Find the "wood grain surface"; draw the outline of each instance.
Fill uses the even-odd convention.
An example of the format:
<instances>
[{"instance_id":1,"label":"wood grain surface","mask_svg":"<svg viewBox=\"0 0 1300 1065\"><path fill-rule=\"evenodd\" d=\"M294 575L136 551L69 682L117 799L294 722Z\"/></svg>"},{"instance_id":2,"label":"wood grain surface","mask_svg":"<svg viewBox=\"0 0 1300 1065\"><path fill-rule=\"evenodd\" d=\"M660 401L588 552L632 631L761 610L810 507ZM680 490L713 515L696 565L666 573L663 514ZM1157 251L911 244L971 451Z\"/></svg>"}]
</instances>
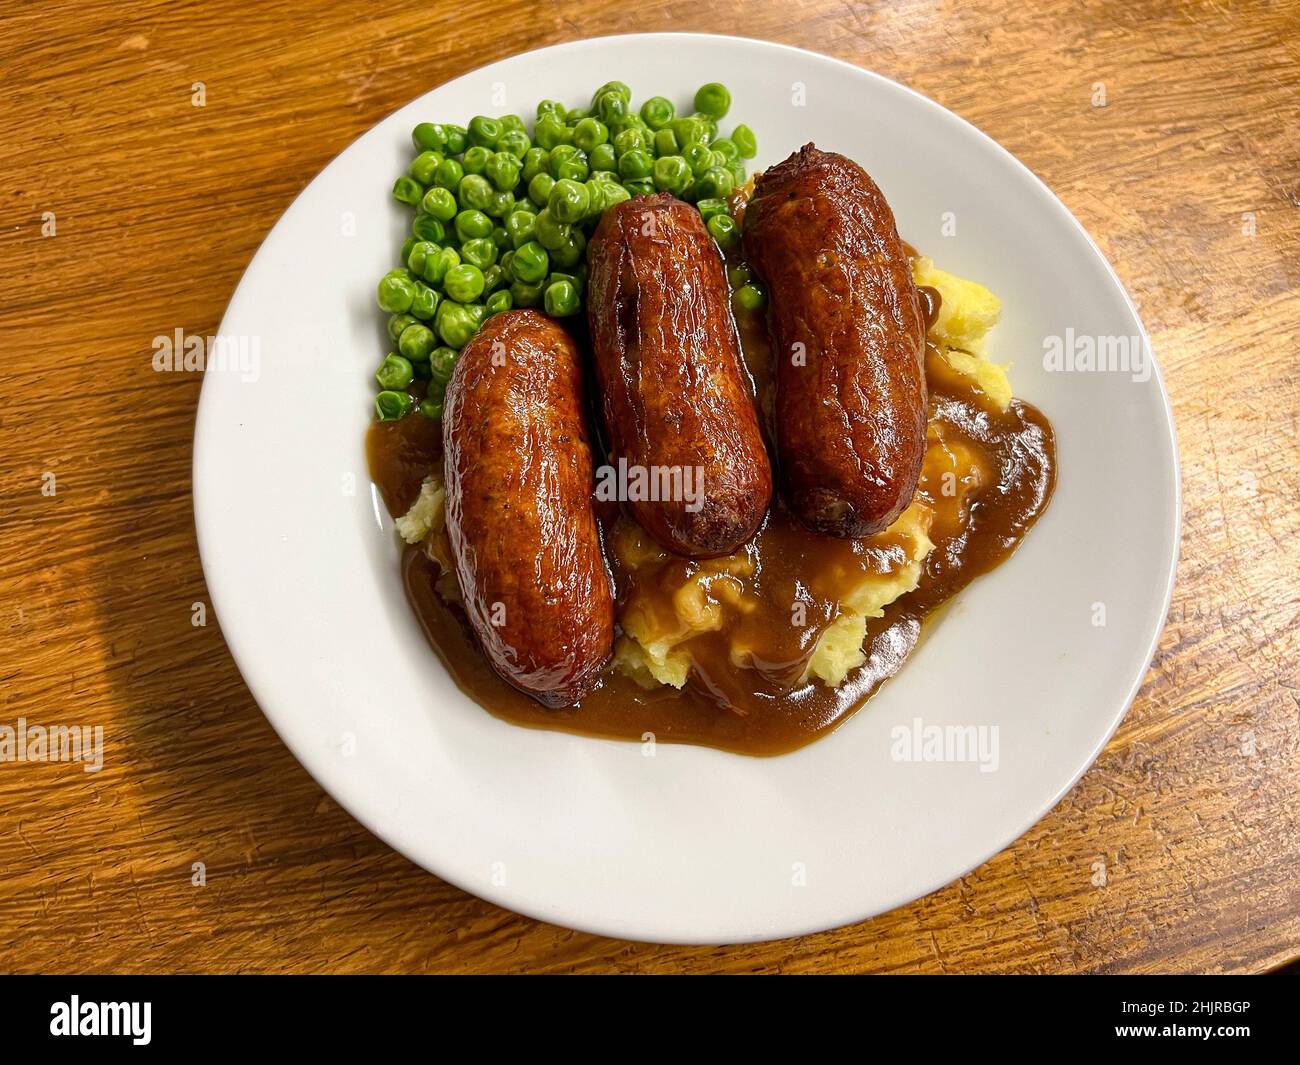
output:
<instances>
[{"instance_id":1,"label":"wood grain surface","mask_svg":"<svg viewBox=\"0 0 1300 1065\"><path fill-rule=\"evenodd\" d=\"M0 971L1262 972L1300 956L1300 476L1300 354L1300 8L1295 3L1017 2L778 0L609 4L464 0L456 5L356 3L7 2L0 17L0 195L0 720L101 724L107 748L101 773L72 764L0 764ZM152 337L179 329L209 335L260 240L299 190L352 139L411 97L486 62L547 43L631 30L738 32L818 50L897 78L977 124L1043 177L1095 237L1130 290L1151 333L1178 419L1186 521L1174 607L1141 695L1097 764L1051 814L1003 854L928 898L857 926L780 943L678 949L602 939L522 919L439 882L381 844L326 796L275 737L242 682L214 617L194 626L194 604L207 602L192 522L189 462L200 376L152 372Z\"/></svg>"}]
</instances>

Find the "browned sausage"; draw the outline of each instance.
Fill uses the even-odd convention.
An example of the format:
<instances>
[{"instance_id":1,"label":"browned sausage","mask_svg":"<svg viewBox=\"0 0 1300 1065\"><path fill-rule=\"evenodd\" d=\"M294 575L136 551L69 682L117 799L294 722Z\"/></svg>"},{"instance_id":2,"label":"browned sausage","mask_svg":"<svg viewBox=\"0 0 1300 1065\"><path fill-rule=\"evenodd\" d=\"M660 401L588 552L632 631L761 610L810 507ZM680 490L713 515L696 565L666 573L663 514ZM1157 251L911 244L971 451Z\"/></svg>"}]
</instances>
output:
<instances>
[{"instance_id":1,"label":"browned sausage","mask_svg":"<svg viewBox=\"0 0 1300 1065\"><path fill-rule=\"evenodd\" d=\"M592 503L593 463L585 425L580 354L569 334L556 322L529 309L493 315L462 351L446 391L443 424L446 476L447 530L467 616L489 662L504 679L550 708L572 704L588 692L613 653L614 601Z\"/></svg>"},{"instance_id":2,"label":"browned sausage","mask_svg":"<svg viewBox=\"0 0 1300 1065\"><path fill-rule=\"evenodd\" d=\"M777 455L785 495L795 514L811 528L838 537L864 537L884 529L906 508L915 493L926 445L927 398L923 365L925 324L908 260L891 211L881 191L861 167L841 155L821 151L810 144L761 176L745 211L743 240L747 259L768 283L769 324L778 361L776 415Z\"/></svg>"},{"instance_id":3,"label":"browned sausage","mask_svg":"<svg viewBox=\"0 0 1300 1065\"><path fill-rule=\"evenodd\" d=\"M731 311L723 258L695 208L664 193L627 200L606 210L589 245L589 318L610 460L646 471L653 478L684 477L697 470L703 476L689 499L627 500L632 516L666 549L692 558L728 554L752 537L765 515L772 491L772 476Z\"/></svg>"}]
</instances>

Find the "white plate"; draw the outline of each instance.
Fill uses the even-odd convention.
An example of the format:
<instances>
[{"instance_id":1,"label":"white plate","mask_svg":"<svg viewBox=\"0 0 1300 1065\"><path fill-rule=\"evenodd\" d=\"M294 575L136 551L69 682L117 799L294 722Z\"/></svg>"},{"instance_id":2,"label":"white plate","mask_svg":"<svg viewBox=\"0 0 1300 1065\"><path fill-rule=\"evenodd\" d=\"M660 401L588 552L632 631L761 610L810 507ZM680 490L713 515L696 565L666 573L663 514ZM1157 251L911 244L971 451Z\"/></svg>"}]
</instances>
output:
<instances>
[{"instance_id":1,"label":"white plate","mask_svg":"<svg viewBox=\"0 0 1300 1065\"><path fill-rule=\"evenodd\" d=\"M936 890L1004 848L1052 808L1095 758L1123 716L1148 666L1171 596L1179 523L1179 478L1171 414L1158 372L1141 383L1122 373L1046 373L1042 360L1046 335L1136 336L1151 354L1135 310L1097 247L1054 195L1004 149L940 106L884 78L817 54L740 38L668 34L591 39L528 53L485 67L430 92L378 124L331 163L290 206L257 253L229 305L221 334L259 339L260 377L207 371L196 429L194 479L199 542L212 601L245 680L276 730L316 780L375 834L441 878L514 911L582 930L646 941L721 942L795 936L859 920ZM371 373L385 350L374 285L394 262L409 216L388 194L412 154L408 132L419 120L467 121L474 113L531 112L540 97L584 105L595 87L612 78L685 105L705 78L730 86L734 114L757 132L760 169L809 141L859 160L886 192L904 237L949 270L982 281L1005 301L992 352L1013 366L1014 391L1048 413L1059 436L1059 483L1053 503L1012 560L962 594L901 674L841 729L793 755L763 759L661 743L650 758L637 745L510 726L463 697L429 649L401 593L396 537L368 482L362 441L370 415ZM891 730L922 724L999 726L999 767L893 761Z\"/></svg>"}]
</instances>

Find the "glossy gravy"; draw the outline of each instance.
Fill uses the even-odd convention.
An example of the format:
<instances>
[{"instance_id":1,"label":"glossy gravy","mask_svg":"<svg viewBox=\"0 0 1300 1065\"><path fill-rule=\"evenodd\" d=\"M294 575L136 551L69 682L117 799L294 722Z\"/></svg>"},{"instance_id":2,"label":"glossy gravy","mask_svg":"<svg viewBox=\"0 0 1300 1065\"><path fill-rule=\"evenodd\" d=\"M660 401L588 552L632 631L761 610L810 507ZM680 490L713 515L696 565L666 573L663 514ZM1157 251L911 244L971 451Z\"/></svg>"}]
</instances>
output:
<instances>
[{"instance_id":1,"label":"glossy gravy","mask_svg":"<svg viewBox=\"0 0 1300 1065\"><path fill-rule=\"evenodd\" d=\"M1055 484L1055 446L1051 425L1037 408L1015 399L1003 413L968 379L952 371L936 347L926 345L931 429L945 445L975 459L979 482L954 497L937 484L942 472L927 461L918 490L935 511L930 536L935 546L924 561L920 586L885 608L884 618L867 620L866 660L835 690L819 682L795 684L822 624L838 614L833 592L837 573L854 564L861 570L864 551L889 552L888 531L868 541L836 540L806 530L777 500L748 550L756 563L752 585L774 604L789 604L796 595L806 604L809 625L795 627L785 606L746 617L747 642L756 647L753 669L737 670L731 661L731 629L694 636L688 645L694 665L686 688L645 688L611 668L600 687L574 707L550 711L498 678L478 649L460 607L446 605L433 588L440 569L418 545L405 548L401 564L406 593L435 651L462 690L495 715L517 724L612 738L700 744L752 755L776 755L800 748L844 722L899 668L921 638L924 622L975 578L992 570L1012 553L1049 502ZM421 483L442 456L440 425L415 414L396 422L373 422L366 437L370 472L393 516L404 514L419 494ZM664 597L665 607L694 563L675 557L653 570L630 572L607 550L621 605L630 591ZM771 413L770 355L761 315L741 315L738 323L763 413ZM629 521L612 510L601 516L607 540L617 522ZM939 294L922 289L933 322Z\"/></svg>"}]
</instances>

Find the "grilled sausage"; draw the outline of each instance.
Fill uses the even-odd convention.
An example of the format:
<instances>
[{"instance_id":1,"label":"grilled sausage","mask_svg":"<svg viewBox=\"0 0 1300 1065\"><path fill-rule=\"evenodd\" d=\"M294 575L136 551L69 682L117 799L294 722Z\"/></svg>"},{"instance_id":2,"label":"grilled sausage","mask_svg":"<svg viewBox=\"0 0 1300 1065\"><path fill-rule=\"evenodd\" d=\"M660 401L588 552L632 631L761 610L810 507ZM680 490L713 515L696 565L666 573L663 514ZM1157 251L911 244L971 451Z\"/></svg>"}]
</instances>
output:
<instances>
[{"instance_id":1,"label":"grilled sausage","mask_svg":"<svg viewBox=\"0 0 1300 1065\"><path fill-rule=\"evenodd\" d=\"M732 315L724 262L697 209L665 193L626 200L606 210L589 245L589 318L610 462L644 470L654 484L679 474L691 493L675 492L676 499L628 499L631 514L665 549L694 558L729 554L753 536L764 517L772 493L772 476Z\"/></svg>"},{"instance_id":2,"label":"grilled sausage","mask_svg":"<svg viewBox=\"0 0 1300 1065\"><path fill-rule=\"evenodd\" d=\"M593 463L585 425L580 354L569 334L558 323L529 309L494 315L462 351L445 394L443 428L446 473L447 529L466 614L489 662L504 679L550 708L573 704L589 691L612 655L614 602L592 503Z\"/></svg>"},{"instance_id":3,"label":"grilled sausage","mask_svg":"<svg viewBox=\"0 0 1300 1065\"><path fill-rule=\"evenodd\" d=\"M778 359L776 414L777 455L785 497L796 515L812 529L837 537L865 537L886 528L909 505L917 485L926 446L927 399L924 372L925 323L909 263L891 211L881 191L861 167L841 155L821 151L810 144L761 176L744 213L743 240L747 259L768 283L769 325Z\"/></svg>"}]
</instances>

